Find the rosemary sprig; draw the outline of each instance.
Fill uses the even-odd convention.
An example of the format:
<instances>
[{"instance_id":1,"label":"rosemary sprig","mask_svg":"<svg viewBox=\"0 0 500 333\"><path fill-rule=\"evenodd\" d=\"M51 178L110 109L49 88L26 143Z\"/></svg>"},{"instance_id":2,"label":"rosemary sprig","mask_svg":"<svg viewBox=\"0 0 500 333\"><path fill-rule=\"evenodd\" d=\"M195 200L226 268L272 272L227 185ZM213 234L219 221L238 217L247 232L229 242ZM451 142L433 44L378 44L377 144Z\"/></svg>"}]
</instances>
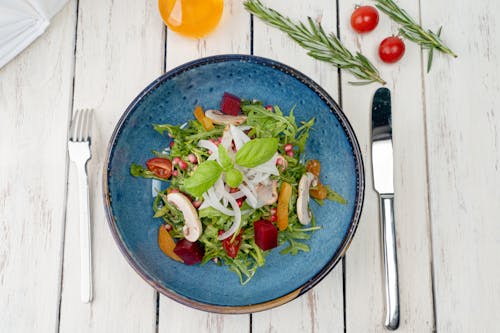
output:
<instances>
[{"instance_id":1,"label":"rosemary sprig","mask_svg":"<svg viewBox=\"0 0 500 333\"><path fill-rule=\"evenodd\" d=\"M370 61L358 51L354 56L333 33L327 34L319 23L315 22L308 16L308 25L301 22L296 23L287 17L285 17L278 12L270 8L265 7L259 0L246 0L244 3L246 9L266 23L288 34L288 36L308 51L308 55L319 60L331 63L340 69L344 69L352 73L358 79L362 81L352 83L360 85L377 82L385 84L378 71Z\"/></svg>"},{"instance_id":2,"label":"rosemary sprig","mask_svg":"<svg viewBox=\"0 0 500 333\"><path fill-rule=\"evenodd\" d=\"M456 57L458 56L450 49L446 46L440 38L442 28L441 26L436 34L430 30L426 30L419 25L405 10L401 8L392 0L375 0L377 8L389 16L392 20L401 25L399 32L403 37L420 45L425 49L429 49L427 69L428 73L430 70L435 49L443 53Z\"/></svg>"}]
</instances>

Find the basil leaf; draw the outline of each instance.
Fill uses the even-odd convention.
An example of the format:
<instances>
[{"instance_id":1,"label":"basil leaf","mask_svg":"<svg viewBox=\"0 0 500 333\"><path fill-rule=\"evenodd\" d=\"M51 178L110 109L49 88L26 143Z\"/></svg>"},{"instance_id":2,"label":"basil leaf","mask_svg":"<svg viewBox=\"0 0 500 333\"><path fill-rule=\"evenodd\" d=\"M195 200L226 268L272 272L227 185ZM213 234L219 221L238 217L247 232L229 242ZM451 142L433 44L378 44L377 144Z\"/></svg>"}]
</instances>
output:
<instances>
[{"instance_id":1,"label":"basil leaf","mask_svg":"<svg viewBox=\"0 0 500 333\"><path fill-rule=\"evenodd\" d=\"M209 160L211 161L206 161L200 164L192 176L186 179L185 179L183 188L187 192L193 196L198 198L212 186L219 178L223 170L219 164L213 160Z\"/></svg>"},{"instance_id":2,"label":"basil leaf","mask_svg":"<svg viewBox=\"0 0 500 333\"><path fill-rule=\"evenodd\" d=\"M218 147L218 149L219 161L224 171L227 171L233 167L233 162L227 151L223 145L222 147L221 143Z\"/></svg>"},{"instance_id":3,"label":"basil leaf","mask_svg":"<svg viewBox=\"0 0 500 333\"><path fill-rule=\"evenodd\" d=\"M238 164L244 167L252 168L264 163L271 159L276 152L278 148L278 138L258 138L247 142L240 148L236 154L235 161Z\"/></svg>"},{"instance_id":4,"label":"basil leaf","mask_svg":"<svg viewBox=\"0 0 500 333\"><path fill-rule=\"evenodd\" d=\"M233 188L237 188L241 183L243 179L243 175L242 174L238 169L232 168L226 172L226 184Z\"/></svg>"}]
</instances>

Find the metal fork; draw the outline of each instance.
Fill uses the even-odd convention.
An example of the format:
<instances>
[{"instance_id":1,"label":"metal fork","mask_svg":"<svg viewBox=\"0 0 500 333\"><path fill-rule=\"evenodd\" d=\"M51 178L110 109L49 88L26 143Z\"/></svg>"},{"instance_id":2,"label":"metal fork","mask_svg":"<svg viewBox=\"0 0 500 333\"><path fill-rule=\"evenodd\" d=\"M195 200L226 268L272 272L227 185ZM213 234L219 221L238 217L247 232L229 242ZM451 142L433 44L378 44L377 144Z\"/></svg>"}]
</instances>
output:
<instances>
[{"instance_id":1,"label":"metal fork","mask_svg":"<svg viewBox=\"0 0 500 333\"><path fill-rule=\"evenodd\" d=\"M75 165L77 169L79 190L80 237L81 282L81 298L83 303L89 303L92 299L92 265L91 242L91 232L89 208L89 195L86 165L91 156L90 149L91 137L90 133L92 116L92 110L87 109L83 110L76 110L71 123L70 134L68 145L69 156L71 160Z\"/></svg>"}]
</instances>

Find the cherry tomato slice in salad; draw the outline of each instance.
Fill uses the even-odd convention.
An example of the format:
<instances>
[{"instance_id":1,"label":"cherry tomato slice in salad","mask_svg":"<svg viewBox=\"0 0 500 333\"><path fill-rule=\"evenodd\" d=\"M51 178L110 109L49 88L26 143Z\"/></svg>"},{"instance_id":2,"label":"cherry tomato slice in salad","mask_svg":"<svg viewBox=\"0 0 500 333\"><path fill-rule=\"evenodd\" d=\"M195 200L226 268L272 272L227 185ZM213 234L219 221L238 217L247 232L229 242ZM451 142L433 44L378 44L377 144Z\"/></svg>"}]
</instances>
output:
<instances>
[{"instance_id":1,"label":"cherry tomato slice in salad","mask_svg":"<svg viewBox=\"0 0 500 333\"><path fill-rule=\"evenodd\" d=\"M379 20L379 15L377 9L371 6L360 6L355 9L351 16L351 25L353 29L359 33L363 33L371 31L375 29L378 24Z\"/></svg>"},{"instance_id":2,"label":"cherry tomato slice in salad","mask_svg":"<svg viewBox=\"0 0 500 333\"><path fill-rule=\"evenodd\" d=\"M405 44L401 38L395 36L391 36L384 39L381 43L379 47L379 55L382 61L389 63L394 63L401 59L405 52Z\"/></svg>"},{"instance_id":3,"label":"cherry tomato slice in salad","mask_svg":"<svg viewBox=\"0 0 500 333\"><path fill-rule=\"evenodd\" d=\"M242 231L240 231L240 232L232 242L231 243L232 237L232 236L222 240L222 245L229 257L233 258L233 260L237 256L242 240ZM224 232L223 230L219 230L219 235L223 234Z\"/></svg>"},{"instance_id":4,"label":"cherry tomato slice in salad","mask_svg":"<svg viewBox=\"0 0 500 333\"><path fill-rule=\"evenodd\" d=\"M170 160L166 158L161 158L157 157L151 159L146 162L146 165L149 171L153 172L157 177L166 179L170 178L172 171L172 164Z\"/></svg>"}]
</instances>

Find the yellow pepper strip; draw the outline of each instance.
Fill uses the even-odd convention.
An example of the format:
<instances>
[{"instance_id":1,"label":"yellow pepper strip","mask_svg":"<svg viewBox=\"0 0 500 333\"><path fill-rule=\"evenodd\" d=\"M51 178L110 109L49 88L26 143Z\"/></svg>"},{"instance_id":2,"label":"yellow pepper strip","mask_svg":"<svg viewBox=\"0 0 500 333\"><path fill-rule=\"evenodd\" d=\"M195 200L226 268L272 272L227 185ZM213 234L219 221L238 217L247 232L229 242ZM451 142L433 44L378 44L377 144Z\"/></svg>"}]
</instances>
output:
<instances>
[{"instance_id":1,"label":"yellow pepper strip","mask_svg":"<svg viewBox=\"0 0 500 333\"><path fill-rule=\"evenodd\" d=\"M202 125L207 131L212 130L214 127L213 123L211 119L205 116L205 114L200 106L196 106L194 111L194 115L195 117Z\"/></svg>"},{"instance_id":2,"label":"yellow pepper strip","mask_svg":"<svg viewBox=\"0 0 500 333\"><path fill-rule=\"evenodd\" d=\"M163 224L159 229L158 232L158 244L163 253L169 257L175 260L183 263L183 261L178 255L174 253L174 249L176 245L173 238L172 237L169 232L165 227Z\"/></svg>"},{"instance_id":3,"label":"yellow pepper strip","mask_svg":"<svg viewBox=\"0 0 500 333\"><path fill-rule=\"evenodd\" d=\"M281 231L285 230L288 226L288 212L289 202L291 197L292 191L292 185L284 181L281 186L279 195L278 199L277 210L277 222L279 230Z\"/></svg>"}]
</instances>

